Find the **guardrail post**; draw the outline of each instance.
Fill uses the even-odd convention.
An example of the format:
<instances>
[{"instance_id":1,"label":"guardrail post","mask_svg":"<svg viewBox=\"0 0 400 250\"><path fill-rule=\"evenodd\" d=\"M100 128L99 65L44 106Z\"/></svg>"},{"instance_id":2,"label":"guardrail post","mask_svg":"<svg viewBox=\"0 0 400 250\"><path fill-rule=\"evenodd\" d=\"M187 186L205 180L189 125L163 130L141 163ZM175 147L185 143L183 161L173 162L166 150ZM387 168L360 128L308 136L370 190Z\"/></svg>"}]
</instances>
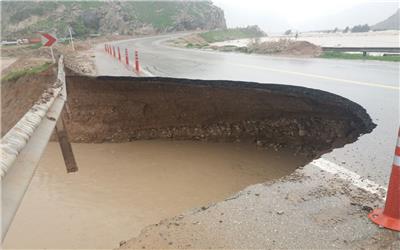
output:
<instances>
[{"instance_id":1,"label":"guardrail post","mask_svg":"<svg viewBox=\"0 0 400 250\"><path fill-rule=\"evenodd\" d=\"M59 142L64 160L66 167L68 173L78 171L78 167L73 153L71 144L70 144L67 132L65 128L64 118L65 114L65 105L64 108L56 124L56 132Z\"/></svg>"}]
</instances>

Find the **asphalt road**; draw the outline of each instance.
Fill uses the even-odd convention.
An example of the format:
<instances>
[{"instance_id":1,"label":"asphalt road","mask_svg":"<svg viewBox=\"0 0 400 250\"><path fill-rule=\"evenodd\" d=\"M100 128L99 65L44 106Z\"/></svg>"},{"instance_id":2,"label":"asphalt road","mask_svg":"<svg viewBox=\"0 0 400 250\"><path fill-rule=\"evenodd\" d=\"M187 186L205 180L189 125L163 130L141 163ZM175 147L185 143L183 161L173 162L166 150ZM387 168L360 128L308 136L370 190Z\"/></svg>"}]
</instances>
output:
<instances>
[{"instance_id":1,"label":"asphalt road","mask_svg":"<svg viewBox=\"0 0 400 250\"><path fill-rule=\"evenodd\" d=\"M391 168L399 123L399 63L372 61L279 57L208 51L204 50L177 48L166 45L166 41L182 34L148 37L116 42L122 48L129 47L132 59L134 48L139 51L140 65L146 70L156 76L176 77L200 79L214 79L235 80L296 85L328 91L345 97L363 106L377 125L373 132L362 136L358 141L323 156L324 158L383 186L387 186Z\"/></svg>"},{"instance_id":2,"label":"asphalt road","mask_svg":"<svg viewBox=\"0 0 400 250\"><path fill-rule=\"evenodd\" d=\"M399 63L366 61L277 57L177 48L166 45L165 41L181 34L133 39L113 43L123 49L129 48L131 59L135 48L139 51L141 68L155 76L221 80L235 80L294 85L324 90L347 98L359 104L365 108L377 126L370 134L363 135L355 142L326 154L286 177L275 181L251 186L227 199L200 209L195 209L143 229L140 235L128 241L124 248L247 248L261 249L265 248L344 249L398 249L400 245L400 234L380 228L369 220L367 216L372 208L382 207L392 165L399 123ZM107 60L112 64L116 60Z\"/></svg>"}]
</instances>

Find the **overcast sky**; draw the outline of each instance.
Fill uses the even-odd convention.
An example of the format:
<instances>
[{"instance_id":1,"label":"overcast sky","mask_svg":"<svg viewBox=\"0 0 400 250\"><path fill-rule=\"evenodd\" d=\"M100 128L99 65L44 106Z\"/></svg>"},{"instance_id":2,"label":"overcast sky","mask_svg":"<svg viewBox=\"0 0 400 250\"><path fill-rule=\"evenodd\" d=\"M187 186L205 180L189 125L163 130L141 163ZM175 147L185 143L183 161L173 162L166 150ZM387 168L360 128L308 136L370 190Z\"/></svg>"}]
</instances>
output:
<instances>
[{"instance_id":1,"label":"overcast sky","mask_svg":"<svg viewBox=\"0 0 400 250\"><path fill-rule=\"evenodd\" d=\"M268 32L281 32L289 28L304 31L310 30L331 29L336 27L343 28L348 25L352 26L358 24L363 24L367 23L371 25L383 20L395 13L399 6L399 0L301 0L213 0L214 4L222 8L225 12L225 16L229 27L242 26L253 24L257 24L263 29Z\"/></svg>"}]
</instances>

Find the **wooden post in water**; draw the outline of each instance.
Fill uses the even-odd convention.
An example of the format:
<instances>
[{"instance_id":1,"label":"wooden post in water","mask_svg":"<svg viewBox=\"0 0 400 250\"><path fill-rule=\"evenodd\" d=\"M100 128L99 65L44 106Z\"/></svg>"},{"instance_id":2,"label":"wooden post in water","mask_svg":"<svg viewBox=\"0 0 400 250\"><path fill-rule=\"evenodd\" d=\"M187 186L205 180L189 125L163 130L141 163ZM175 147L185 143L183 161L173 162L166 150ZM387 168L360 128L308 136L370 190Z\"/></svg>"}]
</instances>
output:
<instances>
[{"instance_id":1,"label":"wooden post in water","mask_svg":"<svg viewBox=\"0 0 400 250\"><path fill-rule=\"evenodd\" d=\"M72 150L72 147L69 141L67 132L65 128L64 118L65 112L65 106L56 124L56 131L58 139L61 149L65 164L66 165L67 173L75 172L78 171L78 167Z\"/></svg>"}]
</instances>

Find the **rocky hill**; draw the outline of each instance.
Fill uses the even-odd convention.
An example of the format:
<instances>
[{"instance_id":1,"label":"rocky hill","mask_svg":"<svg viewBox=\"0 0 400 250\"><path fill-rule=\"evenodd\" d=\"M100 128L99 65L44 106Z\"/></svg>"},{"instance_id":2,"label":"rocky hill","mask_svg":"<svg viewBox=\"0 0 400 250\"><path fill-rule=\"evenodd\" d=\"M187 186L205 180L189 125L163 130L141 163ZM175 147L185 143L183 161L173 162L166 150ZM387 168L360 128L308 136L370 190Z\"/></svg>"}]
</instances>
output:
<instances>
[{"instance_id":1,"label":"rocky hill","mask_svg":"<svg viewBox=\"0 0 400 250\"><path fill-rule=\"evenodd\" d=\"M226 28L224 12L209 1L165 1L161 2L151 1L146 2L128 1L1 1L1 31L2 39L15 39L24 36L31 36L37 31L51 32L61 37L68 35L68 27L71 27L75 36L84 37L93 34L118 34L123 35L146 34L153 34L163 32L181 31L185 30Z\"/></svg>"},{"instance_id":2,"label":"rocky hill","mask_svg":"<svg viewBox=\"0 0 400 250\"><path fill-rule=\"evenodd\" d=\"M400 9L398 9L395 14L394 14L385 20L374 25L372 27L373 30L400 30Z\"/></svg>"}]
</instances>

